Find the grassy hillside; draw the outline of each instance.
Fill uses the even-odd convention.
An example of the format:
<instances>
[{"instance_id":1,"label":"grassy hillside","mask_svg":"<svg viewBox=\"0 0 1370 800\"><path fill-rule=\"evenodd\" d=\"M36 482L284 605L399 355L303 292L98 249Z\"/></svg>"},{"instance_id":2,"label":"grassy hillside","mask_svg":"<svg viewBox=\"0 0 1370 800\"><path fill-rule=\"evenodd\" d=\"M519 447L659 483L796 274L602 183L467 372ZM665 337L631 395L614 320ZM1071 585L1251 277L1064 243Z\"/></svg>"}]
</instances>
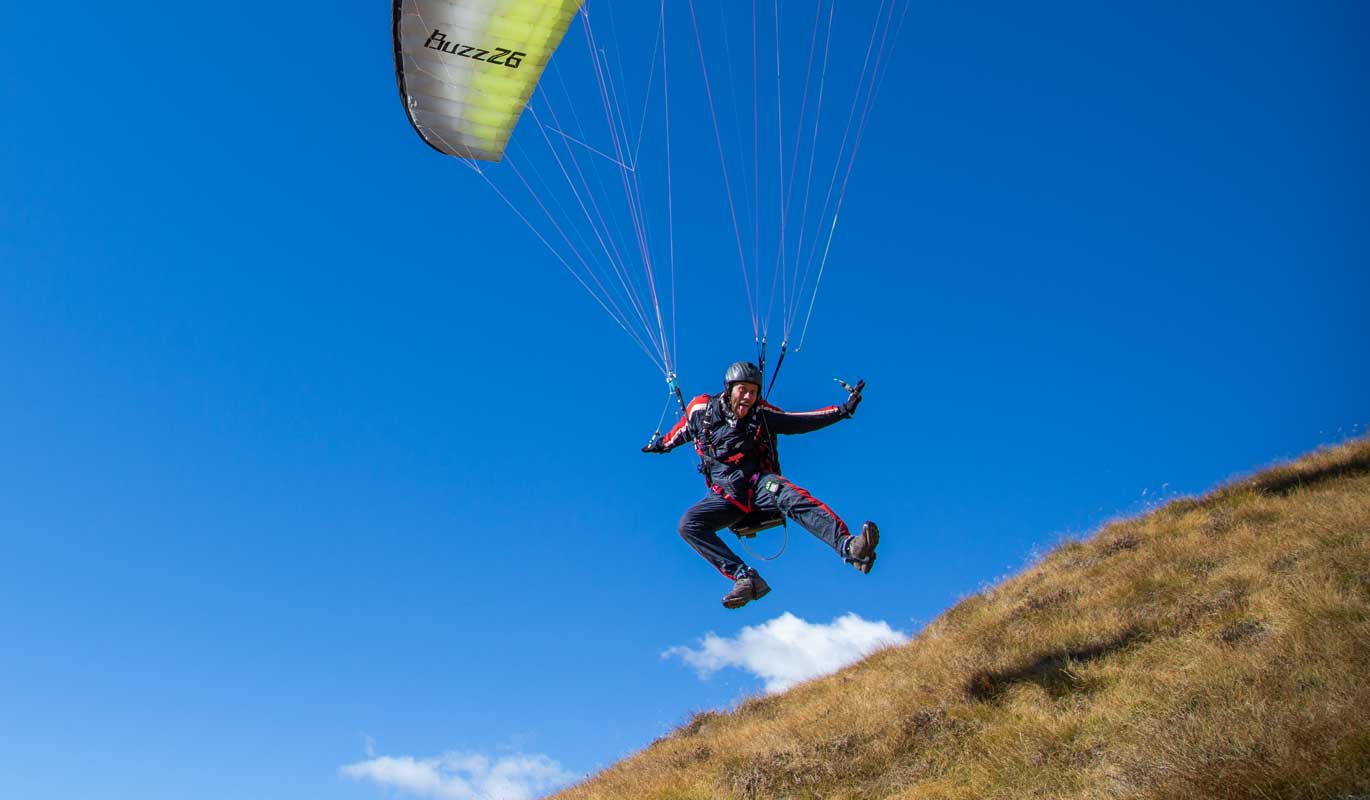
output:
<instances>
[{"instance_id":1,"label":"grassy hillside","mask_svg":"<svg viewBox=\"0 0 1370 800\"><path fill-rule=\"evenodd\" d=\"M707 798L1175 798L1370 798L1370 440L1359 440L1227 485L1202 498L1177 500L1145 516L1108 525L1087 541L1064 544L1023 574L956 605L905 646L884 650L841 672L780 694L748 700L730 713L703 713L634 756L564 792L557 799L703 800Z\"/></svg>"}]
</instances>

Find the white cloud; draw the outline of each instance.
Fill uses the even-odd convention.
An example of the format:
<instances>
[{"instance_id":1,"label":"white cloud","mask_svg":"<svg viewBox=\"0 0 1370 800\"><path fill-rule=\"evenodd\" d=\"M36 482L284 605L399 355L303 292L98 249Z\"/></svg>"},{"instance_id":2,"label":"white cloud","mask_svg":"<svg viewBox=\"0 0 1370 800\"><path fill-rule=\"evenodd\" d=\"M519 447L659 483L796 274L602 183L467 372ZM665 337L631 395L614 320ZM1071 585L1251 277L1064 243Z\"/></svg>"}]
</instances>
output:
<instances>
[{"instance_id":1,"label":"white cloud","mask_svg":"<svg viewBox=\"0 0 1370 800\"><path fill-rule=\"evenodd\" d=\"M562 768L559 763L544 755L520 754L493 759L479 754L450 752L436 757L417 759L411 756L382 756L340 767L341 774L358 781L368 781L416 796L441 800L529 800L568 783L576 777Z\"/></svg>"},{"instance_id":2,"label":"white cloud","mask_svg":"<svg viewBox=\"0 0 1370 800\"><path fill-rule=\"evenodd\" d=\"M678 656L696 670L702 678L729 667L745 670L763 679L767 692L778 692L806 680L833 672L882 647L907 642L908 635L892 629L887 623L867 621L854 613L845 614L827 625L812 624L788 612L761 625L745 627L733 638L726 638L710 633L703 638L698 649L682 646L674 647L663 653L663 657Z\"/></svg>"}]
</instances>

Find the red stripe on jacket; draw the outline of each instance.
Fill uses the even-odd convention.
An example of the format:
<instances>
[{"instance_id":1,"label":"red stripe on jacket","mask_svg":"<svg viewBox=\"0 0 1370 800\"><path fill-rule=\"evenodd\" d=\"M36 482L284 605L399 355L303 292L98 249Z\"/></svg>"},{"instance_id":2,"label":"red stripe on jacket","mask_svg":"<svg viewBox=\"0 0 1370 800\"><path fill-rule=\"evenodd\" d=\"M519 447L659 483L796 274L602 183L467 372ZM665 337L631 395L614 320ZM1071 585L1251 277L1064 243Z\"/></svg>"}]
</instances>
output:
<instances>
[{"instance_id":1,"label":"red stripe on jacket","mask_svg":"<svg viewBox=\"0 0 1370 800\"><path fill-rule=\"evenodd\" d=\"M684 442L684 434L693 416L707 408L712 395L704 394L694 398L687 403L685 412L673 427L661 440L662 446L669 450Z\"/></svg>"}]
</instances>

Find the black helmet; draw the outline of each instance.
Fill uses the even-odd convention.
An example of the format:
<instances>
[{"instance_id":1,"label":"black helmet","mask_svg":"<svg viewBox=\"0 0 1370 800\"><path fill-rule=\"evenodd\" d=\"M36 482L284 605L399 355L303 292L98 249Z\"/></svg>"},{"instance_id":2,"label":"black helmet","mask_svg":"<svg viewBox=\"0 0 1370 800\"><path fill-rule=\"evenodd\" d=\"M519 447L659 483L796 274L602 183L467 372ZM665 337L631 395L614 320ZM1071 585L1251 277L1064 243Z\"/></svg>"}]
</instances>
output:
<instances>
[{"instance_id":1,"label":"black helmet","mask_svg":"<svg viewBox=\"0 0 1370 800\"><path fill-rule=\"evenodd\" d=\"M739 382L753 383L759 387L763 385L763 376L761 371L754 363L743 361L732 364L725 373L725 389L730 389L733 384Z\"/></svg>"}]
</instances>

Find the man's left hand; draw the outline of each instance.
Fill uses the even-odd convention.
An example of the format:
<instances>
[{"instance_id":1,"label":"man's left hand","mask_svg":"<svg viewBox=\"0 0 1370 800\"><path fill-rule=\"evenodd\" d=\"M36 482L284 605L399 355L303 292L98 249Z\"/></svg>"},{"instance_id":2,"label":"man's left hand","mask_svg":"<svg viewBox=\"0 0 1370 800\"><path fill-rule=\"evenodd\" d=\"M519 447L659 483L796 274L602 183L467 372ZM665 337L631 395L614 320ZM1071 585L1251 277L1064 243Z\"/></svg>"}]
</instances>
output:
<instances>
[{"instance_id":1,"label":"man's left hand","mask_svg":"<svg viewBox=\"0 0 1370 800\"><path fill-rule=\"evenodd\" d=\"M864 387L864 381L859 381L852 391L849 393L849 397L843 405L844 414L848 417L853 416L862 399L862 391Z\"/></svg>"}]
</instances>

